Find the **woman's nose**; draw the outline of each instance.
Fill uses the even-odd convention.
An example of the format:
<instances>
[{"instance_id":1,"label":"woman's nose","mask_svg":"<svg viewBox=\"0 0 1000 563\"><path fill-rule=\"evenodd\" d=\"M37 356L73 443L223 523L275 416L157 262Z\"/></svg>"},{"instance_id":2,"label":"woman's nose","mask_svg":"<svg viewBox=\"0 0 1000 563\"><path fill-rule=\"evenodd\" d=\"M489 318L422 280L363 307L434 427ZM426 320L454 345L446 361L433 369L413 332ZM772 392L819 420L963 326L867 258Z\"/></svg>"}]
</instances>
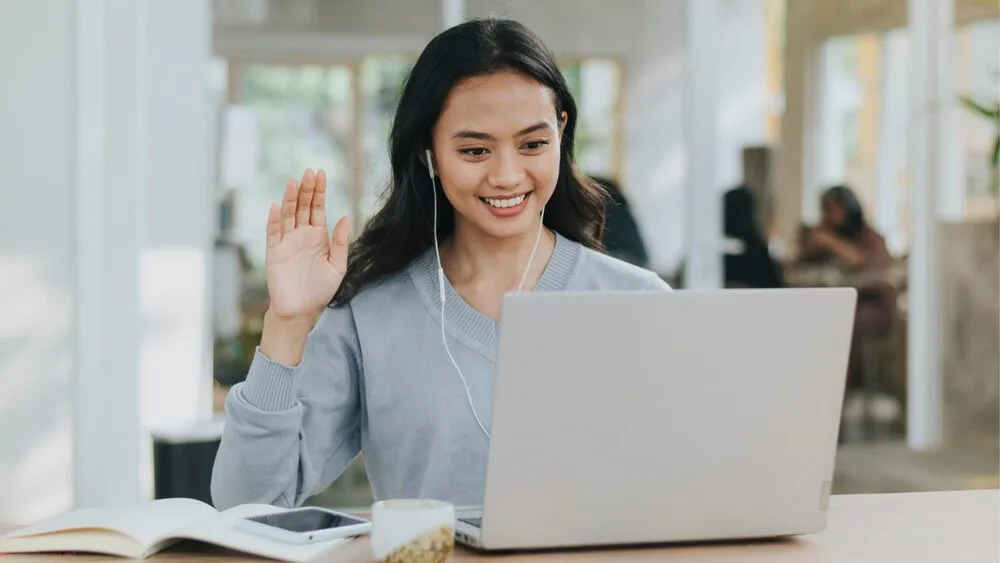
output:
<instances>
[{"instance_id":1,"label":"woman's nose","mask_svg":"<svg viewBox=\"0 0 1000 563\"><path fill-rule=\"evenodd\" d=\"M520 161L520 155L513 151L498 151L493 161L493 165L489 174L488 181L491 186L504 189L511 189L515 188L523 182L525 175L525 171L523 165Z\"/></svg>"}]
</instances>

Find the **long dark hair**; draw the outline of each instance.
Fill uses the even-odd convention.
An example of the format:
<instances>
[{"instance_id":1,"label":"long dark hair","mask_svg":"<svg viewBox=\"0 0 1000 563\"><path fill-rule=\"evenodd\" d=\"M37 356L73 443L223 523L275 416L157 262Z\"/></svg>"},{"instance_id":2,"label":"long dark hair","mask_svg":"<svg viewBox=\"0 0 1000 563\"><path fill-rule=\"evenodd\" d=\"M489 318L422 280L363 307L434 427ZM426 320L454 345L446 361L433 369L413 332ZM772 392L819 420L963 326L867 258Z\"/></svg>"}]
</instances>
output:
<instances>
[{"instance_id":1,"label":"long dark hair","mask_svg":"<svg viewBox=\"0 0 1000 563\"><path fill-rule=\"evenodd\" d=\"M367 285L405 267L433 244L432 208L434 195L423 157L424 150L432 147L432 132L449 94L456 85L469 78L504 71L520 73L548 87L554 93L555 113L568 115L562 136L559 177L552 196L545 206L544 223L549 228L572 240L593 248L600 248L607 195L600 187L578 172L573 157L577 107L553 55L532 31L516 21L491 18L468 21L448 29L432 39L418 58L404 85L390 133L391 184L381 207L367 223L361 235L350 248L346 275L330 305L344 305ZM437 237L446 238L454 231L454 209L438 186L439 222Z\"/></svg>"},{"instance_id":2,"label":"long dark hair","mask_svg":"<svg viewBox=\"0 0 1000 563\"><path fill-rule=\"evenodd\" d=\"M860 202L853 190L845 185L834 185L826 190L821 197L821 202L834 201L845 210L845 222L836 230L840 236L850 239L856 239L867 226L867 222Z\"/></svg>"}]
</instances>

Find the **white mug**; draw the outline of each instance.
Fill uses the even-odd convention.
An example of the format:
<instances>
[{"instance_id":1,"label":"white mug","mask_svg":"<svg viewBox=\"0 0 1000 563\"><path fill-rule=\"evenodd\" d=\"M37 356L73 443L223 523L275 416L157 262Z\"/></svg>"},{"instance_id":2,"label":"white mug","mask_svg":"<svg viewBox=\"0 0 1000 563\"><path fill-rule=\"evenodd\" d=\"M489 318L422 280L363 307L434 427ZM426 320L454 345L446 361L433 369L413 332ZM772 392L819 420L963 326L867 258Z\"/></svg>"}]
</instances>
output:
<instances>
[{"instance_id":1,"label":"white mug","mask_svg":"<svg viewBox=\"0 0 1000 563\"><path fill-rule=\"evenodd\" d=\"M372 506L371 517L373 525L371 536L371 544L374 557L381 563L396 563L410 561L417 561L429 563L442 563L450 558L454 552L455 509L453 505L444 501L412 499L378 501Z\"/></svg>"}]
</instances>

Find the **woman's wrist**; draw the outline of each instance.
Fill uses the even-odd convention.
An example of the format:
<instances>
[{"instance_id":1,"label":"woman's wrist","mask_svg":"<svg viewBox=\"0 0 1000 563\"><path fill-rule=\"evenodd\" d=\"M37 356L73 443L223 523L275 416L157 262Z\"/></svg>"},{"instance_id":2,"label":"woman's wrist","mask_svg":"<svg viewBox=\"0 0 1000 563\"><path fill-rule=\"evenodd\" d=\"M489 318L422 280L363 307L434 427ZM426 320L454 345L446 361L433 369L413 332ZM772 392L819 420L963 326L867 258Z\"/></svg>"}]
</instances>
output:
<instances>
[{"instance_id":1,"label":"woman's wrist","mask_svg":"<svg viewBox=\"0 0 1000 563\"><path fill-rule=\"evenodd\" d=\"M301 360L309 334L314 326L316 317L277 317L269 311L265 314L260 347L260 351L271 360L292 367L297 366Z\"/></svg>"}]
</instances>

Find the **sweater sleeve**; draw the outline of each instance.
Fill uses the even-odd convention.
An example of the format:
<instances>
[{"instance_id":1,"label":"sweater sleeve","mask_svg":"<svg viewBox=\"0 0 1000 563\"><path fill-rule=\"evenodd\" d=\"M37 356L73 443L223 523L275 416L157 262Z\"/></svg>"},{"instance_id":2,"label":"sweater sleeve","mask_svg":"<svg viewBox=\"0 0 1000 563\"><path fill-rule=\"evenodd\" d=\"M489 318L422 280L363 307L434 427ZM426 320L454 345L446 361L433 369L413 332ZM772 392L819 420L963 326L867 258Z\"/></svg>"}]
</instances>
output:
<instances>
[{"instance_id":1,"label":"sweater sleeve","mask_svg":"<svg viewBox=\"0 0 1000 563\"><path fill-rule=\"evenodd\" d=\"M245 381L234 386L225 401L226 423L212 473L211 489L214 506L221 510L241 504L260 503L288 507L300 506L307 498L329 486L348 466L360 451L360 408L361 350L350 306L326 309L309 335L301 363L294 368L274 361L257 350Z\"/></svg>"},{"instance_id":2,"label":"sweater sleeve","mask_svg":"<svg viewBox=\"0 0 1000 563\"><path fill-rule=\"evenodd\" d=\"M646 279L646 284L644 289L650 291L665 291L669 292L672 291L671 286L658 275L650 271Z\"/></svg>"}]
</instances>

